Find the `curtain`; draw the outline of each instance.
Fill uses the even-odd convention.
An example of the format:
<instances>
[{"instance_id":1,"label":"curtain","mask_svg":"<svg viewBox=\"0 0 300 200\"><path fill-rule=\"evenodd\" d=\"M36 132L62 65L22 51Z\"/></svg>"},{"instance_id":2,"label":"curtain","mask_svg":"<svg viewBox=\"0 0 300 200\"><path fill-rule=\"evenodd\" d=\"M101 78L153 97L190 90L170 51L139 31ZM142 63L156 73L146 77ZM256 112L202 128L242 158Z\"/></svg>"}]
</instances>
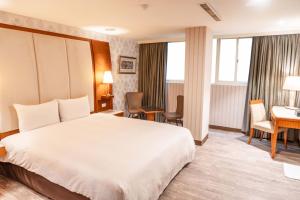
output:
<instances>
[{"instance_id":1,"label":"curtain","mask_svg":"<svg viewBox=\"0 0 300 200\"><path fill-rule=\"evenodd\" d=\"M273 105L288 105L289 96L289 92L282 90L282 87L286 76L292 75L299 76L300 74L300 34L294 34L292 35L264 36L253 38L251 58L249 75L243 122L242 130L245 132L249 131L250 122L249 101L252 99L263 99L268 116L270 120L270 112ZM296 98L296 106L300 106L299 92Z\"/></svg>"},{"instance_id":2,"label":"curtain","mask_svg":"<svg viewBox=\"0 0 300 200\"><path fill-rule=\"evenodd\" d=\"M139 48L139 68L138 87L139 91L144 93L143 102L143 106L161 108L165 110L166 106L166 83L167 61L167 47L168 47L167 43L152 43L150 44L141 44Z\"/></svg>"}]
</instances>

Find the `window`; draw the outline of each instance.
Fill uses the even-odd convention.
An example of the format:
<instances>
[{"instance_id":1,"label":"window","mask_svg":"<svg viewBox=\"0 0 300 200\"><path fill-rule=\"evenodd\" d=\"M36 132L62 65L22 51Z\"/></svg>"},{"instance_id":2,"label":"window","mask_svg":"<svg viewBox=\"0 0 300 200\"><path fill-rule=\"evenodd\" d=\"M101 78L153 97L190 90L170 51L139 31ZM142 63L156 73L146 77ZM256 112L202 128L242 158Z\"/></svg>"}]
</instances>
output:
<instances>
[{"instance_id":1,"label":"window","mask_svg":"<svg viewBox=\"0 0 300 200\"><path fill-rule=\"evenodd\" d=\"M167 81L184 81L184 77L185 59L185 42L171 42L173 43L168 43L168 47L167 64Z\"/></svg>"},{"instance_id":2,"label":"window","mask_svg":"<svg viewBox=\"0 0 300 200\"><path fill-rule=\"evenodd\" d=\"M220 41L220 50L218 78L219 81L234 81L235 79L236 56L236 48L237 40L235 39L226 39Z\"/></svg>"},{"instance_id":3,"label":"window","mask_svg":"<svg viewBox=\"0 0 300 200\"><path fill-rule=\"evenodd\" d=\"M213 54L212 67L212 82L223 83L247 83L250 64L251 52L252 42L252 38L239 38L235 39L213 39L213 49L212 56Z\"/></svg>"},{"instance_id":4,"label":"window","mask_svg":"<svg viewBox=\"0 0 300 200\"><path fill-rule=\"evenodd\" d=\"M211 83L214 83L215 82L216 66L217 50L217 39L213 39L212 54L212 63L211 78Z\"/></svg>"}]
</instances>

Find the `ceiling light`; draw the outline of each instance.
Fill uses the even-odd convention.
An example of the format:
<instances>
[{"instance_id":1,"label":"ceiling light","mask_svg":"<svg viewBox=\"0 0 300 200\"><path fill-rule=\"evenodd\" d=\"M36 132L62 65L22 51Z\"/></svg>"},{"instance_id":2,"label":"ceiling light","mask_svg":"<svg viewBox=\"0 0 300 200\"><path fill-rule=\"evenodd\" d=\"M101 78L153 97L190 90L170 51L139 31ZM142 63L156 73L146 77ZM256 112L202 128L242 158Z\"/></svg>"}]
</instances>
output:
<instances>
[{"instance_id":1,"label":"ceiling light","mask_svg":"<svg viewBox=\"0 0 300 200\"><path fill-rule=\"evenodd\" d=\"M11 6L12 3L7 0L0 0L0 8L8 8L6 7Z\"/></svg>"},{"instance_id":2,"label":"ceiling light","mask_svg":"<svg viewBox=\"0 0 300 200\"><path fill-rule=\"evenodd\" d=\"M259 7L266 6L270 4L272 0L247 0L247 2L246 6L251 7Z\"/></svg>"},{"instance_id":3,"label":"ceiling light","mask_svg":"<svg viewBox=\"0 0 300 200\"><path fill-rule=\"evenodd\" d=\"M147 10L149 6L149 4L143 3L145 4L140 4L140 5L143 10Z\"/></svg>"},{"instance_id":4,"label":"ceiling light","mask_svg":"<svg viewBox=\"0 0 300 200\"><path fill-rule=\"evenodd\" d=\"M82 28L86 30L95 32L109 35L119 35L127 33L128 31L125 29L120 28L116 27L112 27L98 26L85 26L87 27Z\"/></svg>"}]
</instances>

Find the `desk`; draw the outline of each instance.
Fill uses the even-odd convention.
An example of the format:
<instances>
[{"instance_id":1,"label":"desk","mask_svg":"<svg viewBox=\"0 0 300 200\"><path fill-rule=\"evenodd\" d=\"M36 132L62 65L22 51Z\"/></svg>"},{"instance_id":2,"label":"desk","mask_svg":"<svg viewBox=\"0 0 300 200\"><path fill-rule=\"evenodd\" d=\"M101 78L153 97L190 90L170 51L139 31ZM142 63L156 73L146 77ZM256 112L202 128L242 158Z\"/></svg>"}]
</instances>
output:
<instances>
[{"instance_id":1,"label":"desk","mask_svg":"<svg viewBox=\"0 0 300 200\"><path fill-rule=\"evenodd\" d=\"M144 112L146 116L147 120L151 121L155 121L155 114L158 113L162 113L164 110L160 108L159 108L143 107Z\"/></svg>"},{"instance_id":2,"label":"desk","mask_svg":"<svg viewBox=\"0 0 300 200\"><path fill-rule=\"evenodd\" d=\"M285 107L281 106L273 106L271 112L272 120L274 124L274 134L272 134L271 139L271 154L272 158L274 158L276 154L276 147L277 143L278 129L279 127L283 128L287 128L300 129L300 117L297 117L295 113L295 110L286 109Z\"/></svg>"}]
</instances>

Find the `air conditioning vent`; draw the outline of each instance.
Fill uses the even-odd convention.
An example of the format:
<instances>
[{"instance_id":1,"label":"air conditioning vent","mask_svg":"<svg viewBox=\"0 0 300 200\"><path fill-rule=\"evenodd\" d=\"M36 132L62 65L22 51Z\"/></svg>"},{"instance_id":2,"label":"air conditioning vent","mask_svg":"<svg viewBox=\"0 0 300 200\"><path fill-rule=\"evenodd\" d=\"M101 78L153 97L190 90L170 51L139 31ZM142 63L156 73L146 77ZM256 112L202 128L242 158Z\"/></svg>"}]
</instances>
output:
<instances>
[{"instance_id":1,"label":"air conditioning vent","mask_svg":"<svg viewBox=\"0 0 300 200\"><path fill-rule=\"evenodd\" d=\"M215 10L214 10L212 6L206 3L201 3L200 5L212 18L216 21L221 21L221 18L217 15Z\"/></svg>"}]
</instances>

